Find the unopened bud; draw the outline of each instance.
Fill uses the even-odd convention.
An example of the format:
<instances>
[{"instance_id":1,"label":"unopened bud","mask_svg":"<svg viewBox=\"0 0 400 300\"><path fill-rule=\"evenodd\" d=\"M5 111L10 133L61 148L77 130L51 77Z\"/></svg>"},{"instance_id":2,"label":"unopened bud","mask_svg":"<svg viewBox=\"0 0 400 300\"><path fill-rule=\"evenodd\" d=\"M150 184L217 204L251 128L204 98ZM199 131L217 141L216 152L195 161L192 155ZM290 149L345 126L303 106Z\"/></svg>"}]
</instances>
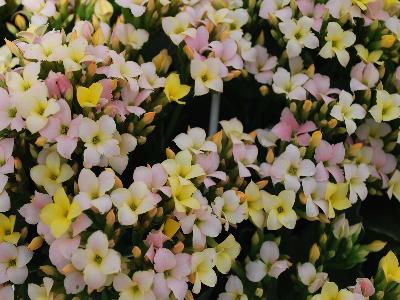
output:
<instances>
[{"instance_id":1,"label":"unopened bud","mask_svg":"<svg viewBox=\"0 0 400 300\"><path fill-rule=\"evenodd\" d=\"M272 148L269 148L267 154L266 159L267 163L272 164L275 158L274 153Z\"/></svg>"},{"instance_id":2,"label":"unopened bud","mask_svg":"<svg viewBox=\"0 0 400 300\"><path fill-rule=\"evenodd\" d=\"M387 242L382 241L378 240L376 240L371 243L367 245L367 249L372 252L378 252L380 251L386 246Z\"/></svg>"},{"instance_id":3,"label":"unopened bud","mask_svg":"<svg viewBox=\"0 0 400 300\"><path fill-rule=\"evenodd\" d=\"M136 139L138 140L138 144L141 145L145 144L147 140L148 139L144 136L140 136Z\"/></svg>"},{"instance_id":4,"label":"unopened bud","mask_svg":"<svg viewBox=\"0 0 400 300\"><path fill-rule=\"evenodd\" d=\"M16 157L14 160L14 166L16 170L20 170L22 167L22 161L18 158Z\"/></svg>"},{"instance_id":5,"label":"unopened bud","mask_svg":"<svg viewBox=\"0 0 400 300\"><path fill-rule=\"evenodd\" d=\"M43 244L44 239L40 236L38 236L32 239L32 240L27 247L30 251L34 251L40 248Z\"/></svg>"},{"instance_id":6,"label":"unopened bud","mask_svg":"<svg viewBox=\"0 0 400 300\"><path fill-rule=\"evenodd\" d=\"M37 138L35 142L35 145L39 146L37 147L42 147L46 144L47 140L45 137L41 136Z\"/></svg>"},{"instance_id":7,"label":"unopened bud","mask_svg":"<svg viewBox=\"0 0 400 300\"><path fill-rule=\"evenodd\" d=\"M263 180L259 181L256 183L258 187L260 190L266 187L268 183L268 180Z\"/></svg>"},{"instance_id":8,"label":"unopened bud","mask_svg":"<svg viewBox=\"0 0 400 300\"><path fill-rule=\"evenodd\" d=\"M43 265L45 266L40 266L39 269L47 275L50 276L55 276L57 273L57 271L53 266L49 265Z\"/></svg>"},{"instance_id":9,"label":"unopened bud","mask_svg":"<svg viewBox=\"0 0 400 300\"><path fill-rule=\"evenodd\" d=\"M152 60L152 61L156 67L157 73L161 74L165 74L168 70L170 66L172 63L172 58L173 57L169 56L167 49L162 49Z\"/></svg>"},{"instance_id":10,"label":"unopened bud","mask_svg":"<svg viewBox=\"0 0 400 300\"><path fill-rule=\"evenodd\" d=\"M264 85L260 86L259 90L261 95L264 96L266 96L268 94L269 90L268 86L267 85Z\"/></svg>"},{"instance_id":11,"label":"unopened bud","mask_svg":"<svg viewBox=\"0 0 400 300\"><path fill-rule=\"evenodd\" d=\"M169 147L167 148L166 149L166 155L168 159L173 159L175 158L175 154Z\"/></svg>"},{"instance_id":12,"label":"unopened bud","mask_svg":"<svg viewBox=\"0 0 400 300\"><path fill-rule=\"evenodd\" d=\"M328 124L329 128L335 128L337 125L337 120L336 119L333 119L329 120Z\"/></svg>"},{"instance_id":13,"label":"unopened bud","mask_svg":"<svg viewBox=\"0 0 400 300\"><path fill-rule=\"evenodd\" d=\"M104 33L101 27L99 27L95 32L92 37L92 42L95 46L102 45L105 43L105 38Z\"/></svg>"},{"instance_id":14,"label":"unopened bud","mask_svg":"<svg viewBox=\"0 0 400 300\"><path fill-rule=\"evenodd\" d=\"M175 244L172 250L173 253L175 254L182 253L182 252L184 249L184 243L180 241L176 244Z\"/></svg>"},{"instance_id":15,"label":"unopened bud","mask_svg":"<svg viewBox=\"0 0 400 300\"><path fill-rule=\"evenodd\" d=\"M106 225L110 226L114 225L115 221L116 221L116 217L114 211L115 210L111 210L107 213L106 218Z\"/></svg>"},{"instance_id":16,"label":"unopened bud","mask_svg":"<svg viewBox=\"0 0 400 300\"><path fill-rule=\"evenodd\" d=\"M310 141L310 145L315 146L313 147L318 147L318 146L320 143L322 139L322 135L321 131L314 131L312 135Z\"/></svg>"},{"instance_id":17,"label":"unopened bud","mask_svg":"<svg viewBox=\"0 0 400 300\"><path fill-rule=\"evenodd\" d=\"M395 42L396 41L396 37L392 34L382 35L380 42L380 46L383 48L391 48Z\"/></svg>"},{"instance_id":18,"label":"unopened bud","mask_svg":"<svg viewBox=\"0 0 400 300\"><path fill-rule=\"evenodd\" d=\"M27 24L26 20L22 15L18 14L17 14L14 21L15 25L19 28L20 31L22 31L26 30L27 26Z\"/></svg>"},{"instance_id":19,"label":"unopened bud","mask_svg":"<svg viewBox=\"0 0 400 300\"><path fill-rule=\"evenodd\" d=\"M63 267L62 272L65 275L73 272L76 271L76 270L72 264L67 264L67 265Z\"/></svg>"},{"instance_id":20,"label":"unopened bud","mask_svg":"<svg viewBox=\"0 0 400 300\"><path fill-rule=\"evenodd\" d=\"M311 247L309 253L309 261L314 264L319 258L320 256L320 248L315 242Z\"/></svg>"},{"instance_id":21,"label":"unopened bud","mask_svg":"<svg viewBox=\"0 0 400 300\"><path fill-rule=\"evenodd\" d=\"M309 78L312 78L314 76L315 72L315 65L313 64L311 64L307 69L305 73Z\"/></svg>"},{"instance_id":22,"label":"unopened bud","mask_svg":"<svg viewBox=\"0 0 400 300\"><path fill-rule=\"evenodd\" d=\"M305 112L309 112L311 110L312 106L312 102L309 100L305 100L303 104L303 109Z\"/></svg>"},{"instance_id":23,"label":"unopened bud","mask_svg":"<svg viewBox=\"0 0 400 300\"><path fill-rule=\"evenodd\" d=\"M297 106L295 102L291 102L290 105L290 110L293 114L294 113L297 111Z\"/></svg>"},{"instance_id":24,"label":"unopened bud","mask_svg":"<svg viewBox=\"0 0 400 300\"><path fill-rule=\"evenodd\" d=\"M255 295L260 298L263 297L264 290L263 289L263 288L258 287L255 291Z\"/></svg>"},{"instance_id":25,"label":"unopened bud","mask_svg":"<svg viewBox=\"0 0 400 300\"><path fill-rule=\"evenodd\" d=\"M142 252L140 248L138 246L134 246L132 249L132 253L133 257L138 258L140 257Z\"/></svg>"},{"instance_id":26,"label":"unopened bud","mask_svg":"<svg viewBox=\"0 0 400 300\"><path fill-rule=\"evenodd\" d=\"M183 48L183 52L185 53L189 60L192 60L194 56L194 52L193 51L189 46L185 45Z\"/></svg>"}]
</instances>

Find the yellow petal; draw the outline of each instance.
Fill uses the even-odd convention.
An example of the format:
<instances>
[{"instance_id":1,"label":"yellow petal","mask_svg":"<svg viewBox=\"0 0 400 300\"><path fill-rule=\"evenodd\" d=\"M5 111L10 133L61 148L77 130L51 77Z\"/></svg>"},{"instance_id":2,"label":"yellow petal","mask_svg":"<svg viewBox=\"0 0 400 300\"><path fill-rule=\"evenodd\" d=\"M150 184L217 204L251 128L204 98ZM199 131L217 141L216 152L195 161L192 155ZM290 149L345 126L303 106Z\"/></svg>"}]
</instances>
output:
<instances>
[{"instance_id":1,"label":"yellow petal","mask_svg":"<svg viewBox=\"0 0 400 300\"><path fill-rule=\"evenodd\" d=\"M55 204L51 203L51 204L46 205L42 210L40 214L40 218L42 221L44 223L48 225L49 225L55 220L66 217L65 216L65 211L59 206Z\"/></svg>"},{"instance_id":2,"label":"yellow petal","mask_svg":"<svg viewBox=\"0 0 400 300\"><path fill-rule=\"evenodd\" d=\"M77 201L73 201L70 206L67 218L70 220L74 219L75 218L81 214L81 209L78 202Z\"/></svg>"},{"instance_id":3,"label":"yellow petal","mask_svg":"<svg viewBox=\"0 0 400 300\"><path fill-rule=\"evenodd\" d=\"M101 84L101 83L96 82L98 83L94 83L88 88L80 86L77 89L77 100L81 107L95 107L97 104L100 98L103 88Z\"/></svg>"},{"instance_id":4,"label":"yellow petal","mask_svg":"<svg viewBox=\"0 0 400 300\"><path fill-rule=\"evenodd\" d=\"M69 228L71 223L71 221L66 218L63 218L59 219L55 220L57 221L52 222L50 226L51 232L52 233L54 237L58 238L64 234Z\"/></svg>"},{"instance_id":5,"label":"yellow petal","mask_svg":"<svg viewBox=\"0 0 400 300\"><path fill-rule=\"evenodd\" d=\"M69 209L70 205L69 199L65 192L63 188L62 187L58 189L57 189L54 195L54 203L58 206L60 206L63 210L67 211Z\"/></svg>"},{"instance_id":6,"label":"yellow petal","mask_svg":"<svg viewBox=\"0 0 400 300\"><path fill-rule=\"evenodd\" d=\"M180 226L179 222L176 221L172 219L167 219L167 221L165 223L164 230L164 234L170 238L172 238L178 230L179 230Z\"/></svg>"}]
</instances>

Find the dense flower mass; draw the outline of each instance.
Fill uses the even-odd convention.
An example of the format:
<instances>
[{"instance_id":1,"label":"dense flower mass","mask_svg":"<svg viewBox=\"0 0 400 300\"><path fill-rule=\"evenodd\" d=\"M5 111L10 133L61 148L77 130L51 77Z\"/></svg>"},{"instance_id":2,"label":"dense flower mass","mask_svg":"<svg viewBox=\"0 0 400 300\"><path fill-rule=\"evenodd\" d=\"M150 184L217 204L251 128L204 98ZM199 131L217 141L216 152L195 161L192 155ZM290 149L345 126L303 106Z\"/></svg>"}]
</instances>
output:
<instances>
[{"instance_id":1,"label":"dense flower mass","mask_svg":"<svg viewBox=\"0 0 400 300\"><path fill-rule=\"evenodd\" d=\"M400 2L395 0L169 0L0 0L0 300L21 299L146 299L300 299L325 300L400 299L400 241L398 215L400 211L400 65ZM184 106L208 97L222 95L239 82L244 82L245 93L254 94L266 104L272 116L246 111L246 117L221 120L217 132L209 132L188 122L184 133L177 129L177 121ZM364 216L366 203L385 201L373 215ZM252 127L249 121L258 117L264 127ZM149 149L161 154L150 158L144 154ZM230 98L230 109L237 104Z\"/></svg>"}]
</instances>

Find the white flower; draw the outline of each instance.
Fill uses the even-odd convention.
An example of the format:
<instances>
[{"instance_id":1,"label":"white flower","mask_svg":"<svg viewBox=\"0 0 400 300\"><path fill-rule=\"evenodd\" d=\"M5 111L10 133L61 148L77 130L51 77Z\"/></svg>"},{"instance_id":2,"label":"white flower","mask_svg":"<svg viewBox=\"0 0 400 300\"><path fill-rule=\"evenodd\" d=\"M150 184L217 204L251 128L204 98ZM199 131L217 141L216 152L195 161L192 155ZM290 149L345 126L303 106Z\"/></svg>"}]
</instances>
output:
<instances>
[{"instance_id":1,"label":"white flower","mask_svg":"<svg viewBox=\"0 0 400 300\"><path fill-rule=\"evenodd\" d=\"M395 170L395 171L392 175L389 181L387 193L390 199L394 195L396 199L400 201L400 172L399 170Z\"/></svg>"},{"instance_id":2,"label":"white flower","mask_svg":"<svg viewBox=\"0 0 400 300\"><path fill-rule=\"evenodd\" d=\"M137 29L132 25L128 23L129 24L127 24L120 23L115 26L113 33L113 35L116 40L116 41L120 42L124 45L128 45L134 49L138 50L142 48L144 44L148 41L149 35L149 34L146 30L142 29Z\"/></svg>"},{"instance_id":3,"label":"white flower","mask_svg":"<svg viewBox=\"0 0 400 300\"><path fill-rule=\"evenodd\" d=\"M209 89L219 92L223 92L223 83L220 72L222 63L219 58L209 58L204 61L197 59L192 59L190 67L191 76L195 81L195 95L198 96L203 95L209 92Z\"/></svg>"},{"instance_id":4,"label":"white flower","mask_svg":"<svg viewBox=\"0 0 400 300\"><path fill-rule=\"evenodd\" d=\"M148 89L151 90L165 86L164 85L164 81L165 81L163 77L158 77L154 63L150 62L146 62L148 63L143 63L140 67L142 71L138 81L139 86L144 89Z\"/></svg>"},{"instance_id":5,"label":"white flower","mask_svg":"<svg viewBox=\"0 0 400 300\"><path fill-rule=\"evenodd\" d=\"M245 267L246 272L246 276L250 281L255 282L259 282L267 275L274 278L278 278L280 274L286 270L291 264L286 260L279 260L279 249L276 243L272 241L267 241L262 244L260 251L260 259L247 263Z\"/></svg>"},{"instance_id":6,"label":"white flower","mask_svg":"<svg viewBox=\"0 0 400 300\"><path fill-rule=\"evenodd\" d=\"M28 59L34 59L40 61L54 61L61 60L63 57L58 56L56 49L62 48L62 34L57 31L50 31L45 34L38 39L38 42L34 44L30 44L24 51L24 57Z\"/></svg>"},{"instance_id":7,"label":"white flower","mask_svg":"<svg viewBox=\"0 0 400 300\"><path fill-rule=\"evenodd\" d=\"M306 91L303 87L307 80L308 80L308 76L304 74L299 73L292 76L289 71L281 67L280 66L273 76L273 82L272 87L274 92L278 94L285 94L288 99L293 100L306 100Z\"/></svg>"},{"instance_id":8,"label":"white flower","mask_svg":"<svg viewBox=\"0 0 400 300\"><path fill-rule=\"evenodd\" d=\"M313 19L306 16L302 16L299 20L292 19L279 23L279 27L281 31L284 35L287 42L287 46L286 46L289 58L295 57L301 54L302 49L304 46L310 49L314 49L318 47L319 41L317 37L312 33L311 29L314 23Z\"/></svg>"},{"instance_id":9,"label":"white flower","mask_svg":"<svg viewBox=\"0 0 400 300\"><path fill-rule=\"evenodd\" d=\"M216 272L212 269L215 265L216 253L213 248L207 248L200 252L194 252L192 255L192 271L195 276L195 280L192 291L197 294L200 292L202 283L209 287L214 287L217 282L217 277Z\"/></svg>"},{"instance_id":10,"label":"white flower","mask_svg":"<svg viewBox=\"0 0 400 300\"><path fill-rule=\"evenodd\" d=\"M57 54L63 58L63 63L65 70L65 72L69 72L78 71L82 69L82 63L94 59L93 57L87 54L88 41L82 37L78 37L78 38L70 42L68 46L64 46L57 49L60 49Z\"/></svg>"},{"instance_id":11,"label":"white flower","mask_svg":"<svg viewBox=\"0 0 400 300\"><path fill-rule=\"evenodd\" d=\"M206 141L206 134L203 128L196 127L194 128L189 128L186 135L184 132L176 136L173 140L178 147L182 150L186 150L187 149L191 151L195 154L201 153L205 151L217 152L216 144L210 141Z\"/></svg>"},{"instance_id":12,"label":"white flower","mask_svg":"<svg viewBox=\"0 0 400 300\"><path fill-rule=\"evenodd\" d=\"M138 300L156 300L155 296L152 289L154 279L154 275L155 275L153 270L146 271L136 271L130 279L125 273L120 273L116 275L113 281L113 285L116 291L120 292L119 300L137 299Z\"/></svg>"},{"instance_id":13,"label":"white flower","mask_svg":"<svg viewBox=\"0 0 400 300\"><path fill-rule=\"evenodd\" d=\"M141 181L134 181L128 189L124 188L120 188L115 190L111 193L111 199L114 204L118 209L118 218L119 222L123 225L135 225L138 220L138 216L145 213L149 211L155 207L157 202L150 191L145 183Z\"/></svg>"},{"instance_id":14,"label":"white flower","mask_svg":"<svg viewBox=\"0 0 400 300\"><path fill-rule=\"evenodd\" d=\"M271 169L271 173L274 178L279 181L284 181L285 189L290 190L297 192L300 188L300 177L314 176L315 172L315 167L314 163L310 160L301 158L299 149L295 145L290 144L286 148L285 152L283 153L274 161Z\"/></svg>"},{"instance_id":15,"label":"white flower","mask_svg":"<svg viewBox=\"0 0 400 300\"><path fill-rule=\"evenodd\" d=\"M6 175L2 174L0 174L0 212L4 212L8 211L11 207L10 197L5 189L5 187L8 181L8 177Z\"/></svg>"},{"instance_id":16,"label":"white flower","mask_svg":"<svg viewBox=\"0 0 400 300\"><path fill-rule=\"evenodd\" d=\"M22 284L26 279L28 275L28 269L26 265L32 258L33 254L26 246L21 246L17 247L9 243L4 242L0 244L0 285L9 281L15 284Z\"/></svg>"},{"instance_id":17,"label":"white flower","mask_svg":"<svg viewBox=\"0 0 400 300\"><path fill-rule=\"evenodd\" d=\"M331 116L340 121L344 121L346 126L347 132L350 135L356 131L357 127L356 123L352 120L357 119L362 119L365 117L366 113L365 109L361 105L357 104L353 104L353 98L351 94L343 90L339 93L339 101L333 107L330 113Z\"/></svg>"},{"instance_id":18,"label":"white flower","mask_svg":"<svg viewBox=\"0 0 400 300\"><path fill-rule=\"evenodd\" d=\"M338 59L340 64L344 67L346 67L348 63L350 58L349 53L345 49L353 45L356 40L356 35L352 32L350 30L344 31L338 23L334 22L329 22L327 28L327 36L325 37L326 43L318 54L324 58L333 58L334 55L336 55Z\"/></svg>"},{"instance_id":19,"label":"white flower","mask_svg":"<svg viewBox=\"0 0 400 300\"><path fill-rule=\"evenodd\" d=\"M328 215L328 203L325 199L326 186L326 182L318 182L312 177L309 177L302 179L302 183L304 195L306 199L306 212L307 216L312 217L316 217L319 212L319 207L323 211L325 215Z\"/></svg>"},{"instance_id":20,"label":"white flower","mask_svg":"<svg viewBox=\"0 0 400 300\"><path fill-rule=\"evenodd\" d=\"M103 214L110 210L112 206L112 202L110 196L106 194L114 186L115 180L115 175L112 171L106 170L101 173L98 178L90 169L83 168L80 173L78 180L79 194L74 197L74 200L77 200L82 211L88 209L92 206L97 208L101 214Z\"/></svg>"},{"instance_id":21,"label":"white flower","mask_svg":"<svg viewBox=\"0 0 400 300\"><path fill-rule=\"evenodd\" d=\"M303 264L299 264L297 268L298 270L298 275L302 283L307 286L310 293L314 293L320 289L328 278L328 274L324 272L317 272L314 265L309 262L307 262Z\"/></svg>"},{"instance_id":22,"label":"white flower","mask_svg":"<svg viewBox=\"0 0 400 300\"><path fill-rule=\"evenodd\" d=\"M123 54L119 54L112 50L108 52L113 61L111 65L102 70L98 70L97 73L102 73L107 75L107 77L121 78L128 79L138 77L142 72L141 68L136 62L130 61L125 61Z\"/></svg>"},{"instance_id":23,"label":"white flower","mask_svg":"<svg viewBox=\"0 0 400 300\"><path fill-rule=\"evenodd\" d=\"M369 112L373 117L376 122L380 123L383 121L385 122L394 120L400 117L400 94L390 94L385 90L377 90L376 99L377 104L370 108Z\"/></svg>"},{"instance_id":24,"label":"white flower","mask_svg":"<svg viewBox=\"0 0 400 300\"><path fill-rule=\"evenodd\" d=\"M83 118L79 127L79 136L85 144L84 159L84 165L87 169L93 166L99 165L102 156L109 158L116 155L119 155L120 151L118 140L114 139L113 136L116 131L116 125L113 119L107 115L103 115L97 122L87 118Z\"/></svg>"},{"instance_id":25,"label":"white flower","mask_svg":"<svg viewBox=\"0 0 400 300\"><path fill-rule=\"evenodd\" d=\"M385 24L387 28L391 31L397 36L398 40L400 40L400 21L398 17L394 16L385 21Z\"/></svg>"},{"instance_id":26,"label":"white flower","mask_svg":"<svg viewBox=\"0 0 400 300\"><path fill-rule=\"evenodd\" d=\"M233 275L229 276L229 277L225 287L226 292L222 293L220 293L217 299L218 300L246 300L249 298L244 293L243 289L243 285L241 281L237 276Z\"/></svg>"},{"instance_id":27,"label":"white flower","mask_svg":"<svg viewBox=\"0 0 400 300\"><path fill-rule=\"evenodd\" d=\"M368 178L370 174L368 166L365 164L356 165L354 164L343 164L346 180L349 184L350 190L349 200L350 198L351 203L355 203L357 200L357 195L362 201L366 198L368 194L368 190L365 182Z\"/></svg>"},{"instance_id":28,"label":"white flower","mask_svg":"<svg viewBox=\"0 0 400 300\"><path fill-rule=\"evenodd\" d=\"M108 248L109 243L107 237L101 230L95 232L88 238L85 249L77 249L73 254L71 260L74 267L79 270L83 270L84 280L85 282L91 290L101 288L106 282L107 276L113 274L120 272L121 268L121 260L120 255L117 251Z\"/></svg>"},{"instance_id":29,"label":"white flower","mask_svg":"<svg viewBox=\"0 0 400 300\"><path fill-rule=\"evenodd\" d=\"M115 170L117 173L122 174L128 164L128 154L134 150L136 148L137 144L137 140L132 134L128 133L124 133L121 135L116 131L114 134L114 139L116 139L119 143L120 152L119 155L116 155L109 158L109 163L113 170Z\"/></svg>"},{"instance_id":30,"label":"white flower","mask_svg":"<svg viewBox=\"0 0 400 300\"><path fill-rule=\"evenodd\" d=\"M22 74L12 71L5 74L5 77L8 90L11 96L17 96L17 100L28 100L27 94L29 97L33 94L39 98L38 92L40 92L40 95L44 94L47 95L47 89L44 83L37 78L40 72L40 63L30 63L24 67ZM29 102L25 101L23 102Z\"/></svg>"},{"instance_id":31,"label":"white flower","mask_svg":"<svg viewBox=\"0 0 400 300\"><path fill-rule=\"evenodd\" d=\"M4 46L0 47L0 74L2 74L8 71L18 64L19 59L17 57L13 57L13 56L11 52L8 48L7 45L2 45Z\"/></svg>"}]
</instances>

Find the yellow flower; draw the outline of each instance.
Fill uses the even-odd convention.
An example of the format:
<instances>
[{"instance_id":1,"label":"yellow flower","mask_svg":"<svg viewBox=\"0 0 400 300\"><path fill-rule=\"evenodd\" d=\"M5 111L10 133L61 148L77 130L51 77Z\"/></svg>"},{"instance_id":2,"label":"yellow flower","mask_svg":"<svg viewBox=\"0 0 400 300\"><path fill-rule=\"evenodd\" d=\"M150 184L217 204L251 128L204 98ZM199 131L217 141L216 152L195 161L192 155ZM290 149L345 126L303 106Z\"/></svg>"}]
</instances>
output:
<instances>
[{"instance_id":1,"label":"yellow flower","mask_svg":"<svg viewBox=\"0 0 400 300\"><path fill-rule=\"evenodd\" d=\"M368 111L373 117L375 121L379 123L385 120L385 122L394 120L400 117L400 94L390 94L384 90L378 90L376 97L376 104Z\"/></svg>"},{"instance_id":2,"label":"yellow flower","mask_svg":"<svg viewBox=\"0 0 400 300\"><path fill-rule=\"evenodd\" d=\"M339 292L338 286L333 282L331 282L327 281L323 286L320 294L315 295L310 299L313 300L353 300L354 298L353 294L349 291L345 289L341 289Z\"/></svg>"},{"instance_id":3,"label":"yellow flower","mask_svg":"<svg viewBox=\"0 0 400 300\"><path fill-rule=\"evenodd\" d=\"M3 214L0 213L0 242L8 242L16 245L17 244L20 237L20 233L18 232L13 232L16 218L14 214L8 217Z\"/></svg>"},{"instance_id":4,"label":"yellow flower","mask_svg":"<svg viewBox=\"0 0 400 300\"><path fill-rule=\"evenodd\" d=\"M264 224L265 218L264 204L263 201L267 196L267 192L262 190L260 191L259 187L252 180L247 186L245 190L246 201L248 206L248 213L251 220L257 227L262 228Z\"/></svg>"},{"instance_id":5,"label":"yellow flower","mask_svg":"<svg viewBox=\"0 0 400 300\"><path fill-rule=\"evenodd\" d=\"M179 212L185 212L187 208L197 209L201 207L197 199L193 197L193 193L197 190L195 186L192 183L188 184L181 184L181 183L177 176L169 177L168 180L171 188L172 194L174 201L176 210Z\"/></svg>"},{"instance_id":6,"label":"yellow flower","mask_svg":"<svg viewBox=\"0 0 400 300\"><path fill-rule=\"evenodd\" d=\"M394 281L398 283L400 283L400 269L399 262L395 254L391 251L389 251L387 255L381 259L380 264L381 267L384 273L386 281L389 282Z\"/></svg>"},{"instance_id":7,"label":"yellow flower","mask_svg":"<svg viewBox=\"0 0 400 300\"><path fill-rule=\"evenodd\" d=\"M184 185L190 185L191 183L190 179L196 178L205 174L204 171L199 164L192 164L193 157L191 153L187 150L182 151L178 152L174 159L168 159L163 162L162 161L162 165L170 177L171 176L178 176L180 183Z\"/></svg>"},{"instance_id":8,"label":"yellow flower","mask_svg":"<svg viewBox=\"0 0 400 300\"><path fill-rule=\"evenodd\" d=\"M180 104L185 104L185 102L179 100L186 96L190 91L190 86L181 84L180 81L179 75L175 73L172 73L166 78L164 92L167 98L170 102L174 101Z\"/></svg>"},{"instance_id":9,"label":"yellow flower","mask_svg":"<svg viewBox=\"0 0 400 300\"><path fill-rule=\"evenodd\" d=\"M94 83L88 88L80 86L77 89L77 98L79 103L81 107L96 107L97 104L100 98L103 88L101 84L101 83L96 82L98 83Z\"/></svg>"},{"instance_id":10,"label":"yellow flower","mask_svg":"<svg viewBox=\"0 0 400 300\"><path fill-rule=\"evenodd\" d=\"M366 10L367 8L367 4L375 2L377 0L353 0L352 2L355 4L361 8L359 9Z\"/></svg>"},{"instance_id":11,"label":"yellow flower","mask_svg":"<svg viewBox=\"0 0 400 300\"><path fill-rule=\"evenodd\" d=\"M230 234L226 239L215 247L216 255L216 259L215 264L220 273L227 274L231 268L232 264L232 262L236 259L240 252L241 248L239 243L237 242L232 234Z\"/></svg>"},{"instance_id":12,"label":"yellow flower","mask_svg":"<svg viewBox=\"0 0 400 300\"><path fill-rule=\"evenodd\" d=\"M70 202L63 188L61 186L55 193L53 198L54 202L47 205L43 208L40 214L40 218L45 224L50 226L51 232L54 237L58 238L64 234L69 228L71 224L72 220L81 214L81 210L78 202L74 201Z\"/></svg>"},{"instance_id":13,"label":"yellow flower","mask_svg":"<svg viewBox=\"0 0 400 300\"><path fill-rule=\"evenodd\" d=\"M279 229L283 226L290 229L294 228L297 220L297 216L295 212L292 208L295 202L296 195L294 191L286 190L280 192L278 196L268 194L267 198L264 201L264 209L268 212L267 225L268 230L275 230Z\"/></svg>"},{"instance_id":14,"label":"yellow flower","mask_svg":"<svg viewBox=\"0 0 400 300\"><path fill-rule=\"evenodd\" d=\"M393 194L400 202L400 171L396 169L389 181L389 186L387 192L389 198L392 198Z\"/></svg>"},{"instance_id":15,"label":"yellow flower","mask_svg":"<svg viewBox=\"0 0 400 300\"><path fill-rule=\"evenodd\" d=\"M354 46L357 52L357 54L364 62L369 63L375 63L380 65L384 62L378 60L382 57L383 51L381 50L376 50L369 52L369 50L362 45L360 44Z\"/></svg>"},{"instance_id":16,"label":"yellow flower","mask_svg":"<svg viewBox=\"0 0 400 300\"><path fill-rule=\"evenodd\" d=\"M348 208L351 206L351 202L347 196L348 192L348 184L346 183L340 183L336 184L328 182L325 194L325 198L328 202L329 207L328 208L328 217L330 218L334 218L335 216L335 210L333 209L339 210L343 210Z\"/></svg>"},{"instance_id":17,"label":"yellow flower","mask_svg":"<svg viewBox=\"0 0 400 300\"><path fill-rule=\"evenodd\" d=\"M113 13L113 7L111 3L106 0L99 0L95 2L94 12L97 17L102 21L104 22L108 22L111 17Z\"/></svg>"}]
</instances>

